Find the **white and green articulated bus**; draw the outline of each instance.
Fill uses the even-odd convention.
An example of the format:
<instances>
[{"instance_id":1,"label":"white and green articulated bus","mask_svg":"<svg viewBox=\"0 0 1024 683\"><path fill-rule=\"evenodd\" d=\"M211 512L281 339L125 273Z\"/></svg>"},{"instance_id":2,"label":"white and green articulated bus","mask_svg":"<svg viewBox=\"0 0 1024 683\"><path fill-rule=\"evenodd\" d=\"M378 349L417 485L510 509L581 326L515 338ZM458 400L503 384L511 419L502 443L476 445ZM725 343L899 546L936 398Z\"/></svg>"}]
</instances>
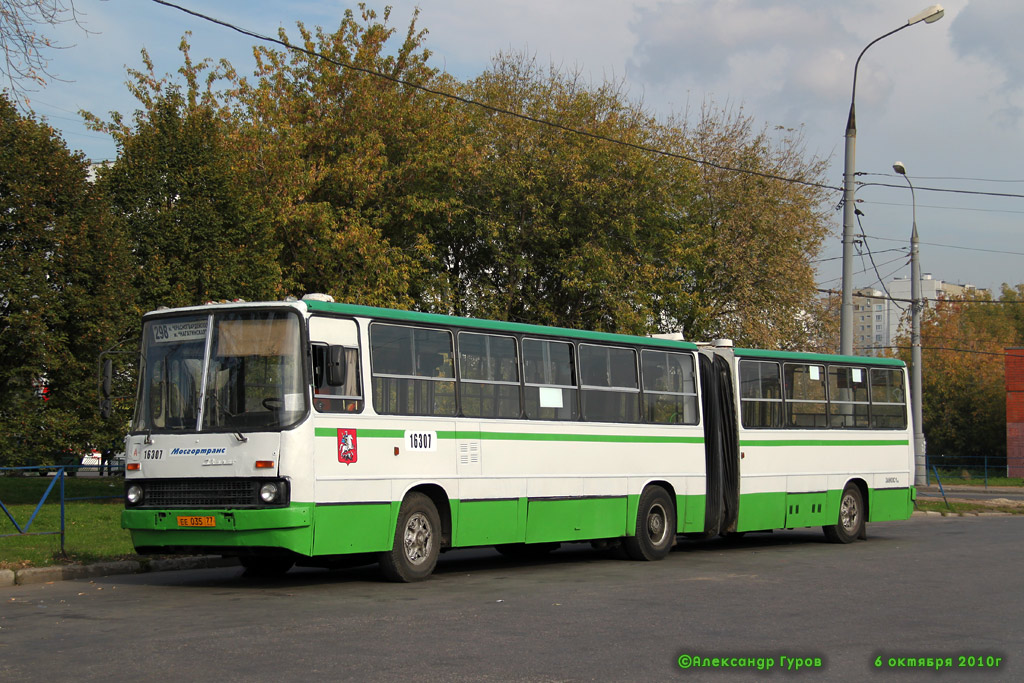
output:
<instances>
[{"instance_id":1,"label":"white and green articulated bus","mask_svg":"<svg viewBox=\"0 0 1024 683\"><path fill-rule=\"evenodd\" d=\"M654 560L666 557L680 535L702 536L821 525L830 540L846 543L865 537L865 522L908 518L915 498L905 365L896 360L738 349L725 342L701 345L670 338L647 338L340 304L314 294L299 301L217 304L151 312L144 317L139 386L133 428L126 440L126 506L122 519L140 553L202 552L235 556L253 573L282 573L293 565L332 566L376 561L389 579L409 582L430 576L439 553L452 548L493 545L509 556L547 552L564 542L618 544L635 560Z\"/></svg>"}]
</instances>

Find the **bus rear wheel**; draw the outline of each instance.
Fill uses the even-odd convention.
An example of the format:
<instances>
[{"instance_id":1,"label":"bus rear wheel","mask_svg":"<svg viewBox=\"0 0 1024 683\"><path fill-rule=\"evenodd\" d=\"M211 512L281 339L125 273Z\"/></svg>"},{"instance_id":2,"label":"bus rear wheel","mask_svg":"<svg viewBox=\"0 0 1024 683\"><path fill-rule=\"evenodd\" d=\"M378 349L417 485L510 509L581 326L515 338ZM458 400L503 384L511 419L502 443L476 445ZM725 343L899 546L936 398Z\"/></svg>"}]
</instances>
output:
<instances>
[{"instance_id":1,"label":"bus rear wheel","mask_svg":"<svg viewBox=\"0 0 1024 683\"><path fill-rule=\"evenodd\" d=\"M674 544L676 536L675 531L676 523L675 510L669 495L662 487L652 486L642 492L638 505L635 535L624 537L623 546L629 559L650 561L662 559L668 555Z\"/></svg>"},{"instance_id":2,"label":"bus rear wheel","mask_svg":"<svg viewBox=\"0 0 1024 683\"><path fill-rule=\"evenodd\" d=\"M822 527L826 537L830 542L848 544L863 536L865 524L863 498L859 487L854 484L848 484L843 491L840 502L837 524Z\"/></svg>"},{"instance_id":3,"label":"bus rear wheel","mask_svg":"<svg viewBox=\"0 0 1024 683\"><path fill-rule=\"evenodd\" d=\"M435 568L439 553L442 532L439 515L431 499L422 493L414 492L406 497L400 508L392 550L380 554L379 561L380 568L386 579L397 582L412 582L427 579Z\"/></svg>"}]
</instances>

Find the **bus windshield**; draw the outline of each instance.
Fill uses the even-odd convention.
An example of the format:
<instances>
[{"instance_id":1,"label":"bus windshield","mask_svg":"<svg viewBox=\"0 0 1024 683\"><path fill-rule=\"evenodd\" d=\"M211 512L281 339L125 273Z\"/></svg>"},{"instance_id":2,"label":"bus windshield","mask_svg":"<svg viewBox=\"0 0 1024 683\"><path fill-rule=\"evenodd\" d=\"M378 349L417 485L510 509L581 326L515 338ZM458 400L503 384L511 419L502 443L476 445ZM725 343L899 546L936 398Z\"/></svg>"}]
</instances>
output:
<instances>
[{"instance_id":1,"label":"bus windshield","mask_svg":"<svg viewBox=\"0 0 1024 683\"><path fill-rule=\"evenodd\" d=\"M133 427L134 431L239 431L283 429L298 422L307 412L298 316L293 313L282 311L235 311L198 316L187 316L152 320L145 323L143 332L141 380Z\"/></svg>"}]
</instances>

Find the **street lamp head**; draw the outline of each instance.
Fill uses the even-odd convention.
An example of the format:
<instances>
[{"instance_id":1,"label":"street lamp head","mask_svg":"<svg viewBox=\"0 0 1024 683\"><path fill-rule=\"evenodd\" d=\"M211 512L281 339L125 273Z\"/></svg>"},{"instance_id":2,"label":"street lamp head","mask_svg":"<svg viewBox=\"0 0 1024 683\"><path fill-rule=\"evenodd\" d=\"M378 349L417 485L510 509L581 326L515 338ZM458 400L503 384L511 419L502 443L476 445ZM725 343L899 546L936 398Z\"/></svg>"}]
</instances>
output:
<instances>
[{"instance_id":1,"label":"street lamp head","mask_svg":"<svg viewBox=\"0 0 1024 683\"><path fill-rule=\"evenodd\" d=\"M902 162L898 161L893 164L893 170L897 173L905 176L907 173L905 165Z\"/></svg>"},{"instance_id":2,"label":"street lamp head","mask_svg":"<svg viewBox=\"0 0 1024 683\"><path fill-rule=\"evenodd\" d=\"M922 21L926 23L933 23L944 17L944 10L941 5L935 4L923 10L909 19L907 25L912 25Z\"/></svg>"}]
</instances>

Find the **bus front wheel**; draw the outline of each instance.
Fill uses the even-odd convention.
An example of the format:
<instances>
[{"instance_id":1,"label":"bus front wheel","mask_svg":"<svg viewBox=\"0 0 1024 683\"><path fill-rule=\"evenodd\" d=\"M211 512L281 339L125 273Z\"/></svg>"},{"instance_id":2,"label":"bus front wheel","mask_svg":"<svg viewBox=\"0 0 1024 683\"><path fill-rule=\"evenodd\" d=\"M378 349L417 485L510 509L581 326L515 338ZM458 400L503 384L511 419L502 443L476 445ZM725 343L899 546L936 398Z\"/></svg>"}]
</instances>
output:
<instances>
[{"instance_id":1,"label":"bus front wheel","mask_svg":"<svg viewBox=\"0 0 1024 683\"><path fill-rule=\"evenodd\" d=\"M840 502L837 524L822 527L826 537L830 542L847 544L864 535L864 528L865 524L863 498L859 487L854 484L848 484L843 491Z\"/></svg>"},{"instance_id":2,"label":"bus front wheel","mask_svg":"<svg viewBox=\"0 0 1024 683\"><path fill-rule=\"evenodd\" d=\"M669 495L662 487L652 486L642 492L638 505L635 535L624 537L623 546L629 558L635 560L660 560L667 556L674 544L676 536L675 531L676 523L675 510Z\"/></svg>"},{"instance_id":3,"label":"bus front wheel","mask_svg":"<svg viewBox=\"0 0 1024 683\"><path fill-rule=\"evenodd\" d=\"M383 575L389 580L399 582L412 582L426 579L433 572L438 558L442 533L439 514L430 498L422 493L414 492L407 496L400 507L392 550L380 553L379 564Z\"/></svg>"}]
</instances>

